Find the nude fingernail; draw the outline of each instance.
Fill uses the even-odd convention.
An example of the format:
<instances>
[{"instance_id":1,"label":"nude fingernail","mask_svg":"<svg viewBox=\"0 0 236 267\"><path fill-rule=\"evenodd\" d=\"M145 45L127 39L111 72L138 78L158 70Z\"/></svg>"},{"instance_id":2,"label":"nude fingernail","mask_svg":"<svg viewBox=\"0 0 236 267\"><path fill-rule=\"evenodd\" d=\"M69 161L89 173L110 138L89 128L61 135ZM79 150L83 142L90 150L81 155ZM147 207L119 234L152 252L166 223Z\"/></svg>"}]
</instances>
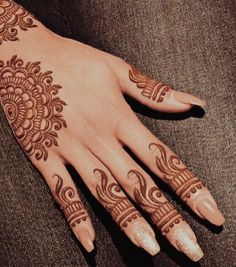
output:
<instances>
[{"instance_id":1,"label":"nude fingernail","mask_svg":"<svg viewBox=\"0 0 236 267\"><path fill-rule=\"evenodd\" d=\"M175 100L181 103L186 104L190 104L199 106L204 107L206 106L206 102L200 99L199 98L186 93L178 91L173 91L173 96Z\"/></svg>"},{"instance_id":2,"label":"nude fingernail","mask_svg":"<svg viewBox=\"0 0 236 267\"><path fill-rule=\"evenodd\" d=\"M186 254L190 259L194 261L198 261L203 257L203 253L200 247L196 241L190 238L188 234L183 232L180 232L178 238L179 239L176 243L176 244L180 251Z\"/></svg>"},{"instance_id":3,"label":"nude fingernail","mask_svg":"<svg viewBox=\"0 0 236 267\"><path fill-rule=\"evenodd\" d=\"M213 203L210 199L206 198L202 199L199 199L197 202L196 207L198 211L202 216L213 224L219 226L224 224L225 220L223 216L218 208L215 203Z\"/></svg>"},{"instance_id":4,"label":"nude fingernail","mask_svg":"<svg viewBox=\"0 0 236 267\"><path fill-rule=\"evenodd\" d=\"M94 249L94 245L89 231L85 228L83 228L79 230L78 234L78 238L81 243L88 252L90 252Z\"/></svg>"},{"instance_id":5,"label":"nude fingernail","mask_svg":"<svg viewBox=\"0 0 236 267\"><path fill-rule=\"evenodd\" d=\"M191 260L196 261L200 260L203 256L203 253L199 245L198 245L196 237L194 233L186 221L182 221L182 222L176 225L175 226L166 236L170 243L176 247L179 251L183 253L191 259Z\"/></svg>"},{"instance_id":6,"label":"nude fingernail","mask_svg":"<svg viewBox=\"0 0 236 267\"><path fill-rule=\"evenodd\" d=\"M147 229L143 228L139 228L134 234L134 237L139 246L143 248L146 251L152 255L153 255L157 254L160 250L160 248L156 240Z\"/></svg>"}]
</instances>

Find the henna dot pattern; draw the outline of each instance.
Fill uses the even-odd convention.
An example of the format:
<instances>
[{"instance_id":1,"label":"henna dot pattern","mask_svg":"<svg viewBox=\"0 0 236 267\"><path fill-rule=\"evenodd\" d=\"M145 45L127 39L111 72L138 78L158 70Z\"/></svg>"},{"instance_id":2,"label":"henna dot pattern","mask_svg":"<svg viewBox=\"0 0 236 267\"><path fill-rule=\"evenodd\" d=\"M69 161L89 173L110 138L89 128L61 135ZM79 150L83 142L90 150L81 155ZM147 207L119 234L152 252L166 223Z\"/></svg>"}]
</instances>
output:
<instances>
[{"instance_id":1,"label":"henna dot pattern","mask_svg":"<svg viewBox=\"0 0 236 267\"><path fill-rule=\"evenodd\" d=\"M98 198L100 201L109 212L113 218L121 228L123 230L127 227L130 222L142 216L133 206L131 203L123 193L120 187L117 183L108 183L108 178L105 172L100 169L94 169L94 173L99 173L101 180L100 184L96 186L96 190Z\"/></svg>"},{"instance_id":2,"label":"henna dot pattern","mask_svg":"<svg viewBox=\"0 0 236 267\"><path fill-rule=\"evenodd\" d=\"M67 127L66 123L61 114L66 103L56 96L61 88L61 86L53 84L52 71L41 72L40 62L36 62L24 64L23 60L14 56L4 64L4 62L0 60L0 100L7 118L17 139L29 157L30 156L34 156L39 161L42 157L45 161L48 156L47 148L58 145L58 136L57 132L63 127Z\"/></svg>"},{"instance_id":3,"label":"henna dot pattern","mask_svg":"<svg viewBox=\"0 0 236 267\"><path fill-rule=\"evenodd\" d=\"M152 143L148 146L151 151L155 151L160 155L155 156L156 165L159 170L163 173L163 177L164 181L168 184L177 195L180 196L183 201L187 201L191 196L191 195L195 193L199 190L203 189L204 185L188 168L184 165L176 155L172 154L168 155L166 150L163 145L156 143Z\"/></svg>"},{"instance_id":4,"label":"henna dot pattern","mask_svg":"<svg viewBox=\"0 0 236 267\"><path fill-rule=\"evenodd\" d=\"M157 102L161 102L163 101L167 91L169 91L171 88L160 81L154 80L148 76L141 73L135 66L131 65L130 64L131 68L129 71L129 79L136 84L138 88L142 89L142 90L141 94L145 97Z\"/></svg>"},{"instance_id":5,"label":"henna dot pattern","mask_svg":"<svg viewBox=\"0 0 236 267\"><path fill-rule=\"evenodd\" d=\"M68 222L72 227L74 227L87 219L88 215L81 201L75 198L75 191L72 187L68 186L63 186L63 181L62 177L55 173L52 177L57 178L57 182L55 190L55 196L57 201L65 215Z\"/></svg>"},{"instance_id":6,"label":"henna dot pattern","mask_svg":"<svg viewBox=\"0 0 236 267\"><path fill-rule=\"evenodd\" d=\"M17 35L18 33L18 28L19 28L24 31L25 31L29 28L37 27L34 23L33 19L32 18L28 12L22 7L11 0L0 0L0 45L5 41L17 41L18 39Z\"/></svg>"},{"instance_id":7,"label":"henna dot pattern","mask_svg":"<svg viewBox=\"0 0 236 267\"><path fill-rule=\"evenodd\" d=\"M185 219L183 218L169 201L165 198L163 196L162 192L155 186L148 188L146 180L140 172L136 170L130 170L127 175L128 179L134 179L134 176L136 176L138 183L137 187L135 187L134 192L134 197L137 203L150 215L153 222L159 228L163 235L168 234L174 226L178 224Z\"/></svg>"}]
</instances>

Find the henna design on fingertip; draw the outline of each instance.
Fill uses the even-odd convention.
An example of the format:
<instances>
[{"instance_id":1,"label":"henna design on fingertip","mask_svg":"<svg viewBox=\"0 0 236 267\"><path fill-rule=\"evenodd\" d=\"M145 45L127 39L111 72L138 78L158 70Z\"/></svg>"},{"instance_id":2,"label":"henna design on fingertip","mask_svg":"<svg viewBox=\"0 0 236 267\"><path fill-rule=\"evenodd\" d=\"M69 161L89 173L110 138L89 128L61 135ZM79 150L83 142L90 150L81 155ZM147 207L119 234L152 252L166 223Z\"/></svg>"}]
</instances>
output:
<instances>
[{"instance_id":1,"label":"henna design on fingertip","mask_svg":"<svg viewBox=\"0 0 236 267\"><path fill-rule=\"evenodd\" d=\"M112 217L117 223L121 228L123 230L127 227L130 222L142 216L134 207L128 199L122 192L121 188L120 187L117 183L113 182L112 183L108 183L108 178L106 174L103 170L99 169L94 169L93 173L99 173L101 179L100 183L96 187L96 192L99 200L104 206L111 215Z\"/></svg>"},{"instance_id":2,"label":"henna design on fingertip","mask_svg":"<svg viewBox=\"0 0 236 267\"><path fill-rule=\"evenodd\" d=\"M143 74L134 66L130 64L131 68L131 70L129 70L129 79L136 84L138 88L142 89L142 90L141 94L145 97L157 102L161 102L163 101L167 91L169 91L171 88L165 84L159 81L155 80L148 76Z\"/></svg>"},{"instance_id":3,"label":"henna design on fingertip","mask_svg":"<svg viewBox=\"0 0 236 267\"><path fill-rule=\"evenodd\" d=\"M38 27L34 23L33 17L22 7L11 0L0 0L0 45L5 41L15 41L19 40L17 36L18 34L18 28L22 30L22 31L26 31L30 28Z\"/></svg>"},{"instance_id":4,"label":"henna design on fingertip","mask_svg":"<svg viewBox=\"0 0 236 267\"><path fill-rule=\"evenodd\" d=\"M71 186L67 186L63 187L63 180L61 176L57 174L55 174L52 176L57 178L57 182L55 190L55 197L67 220L69 224L73 227L74 227L82 222L86 221L86 220L88 216L87 212L84 207L81 201L76 198L75 195L75 191Z\"/></svg>"},{"instance_id":5,"label":"henna design on fingertip","mask_svg":"<svg viewBox=\"0 0 236 267\"><path fill-rule=\"evenodd\" d=\"M24 64L23 60L14 56L4 64L4 62L0 60L0 102L2 105L7 118L18 141L29 157L30 156L34 156L38 161L42 158L46 161L48 154L47 148L58 145L58 136L57 132L63 127L67 128L67 125L61 114L66 103L60 99L57 95L62 86L53 84L52 71L41 72L40 62L36 62Z\"/></svg>"},{"instance_id":6,"label":"henna design on fingertip","mask_svg":"<svg viewBox=\"0 0 236 267\"><path fill-rule=\"evenodd\" d=\"M146 180L140 172L136 170L130 170L127 175L128 179L132 179L136 176L137 181L139 186L134 188L134 197L137 203L150 215L153 222L159 228L163 235L168 234L174 226L184 220L183 218L174 207L167 199L163 199L163 195L161 191L155 186L148 189Z\"/></svg>"},{"instance_id":7,"label":"henna design on fingertip","mask_svg":"<svg viewBox=\"0 0 236 267\"><path fill-rule=\"evenodd\" d=\"M187 201L191 196L193 194L202 189L205 185L183 164L177 156L173 154L167 156L167 152L163 145L156 143L150 143L149 148L152 152L154 148L161 156L155 156L156 164L157 168L163 173L163 177L164 181L168 184L177 195L180 196L183 201Z\"/></svg>"}]
</instances>

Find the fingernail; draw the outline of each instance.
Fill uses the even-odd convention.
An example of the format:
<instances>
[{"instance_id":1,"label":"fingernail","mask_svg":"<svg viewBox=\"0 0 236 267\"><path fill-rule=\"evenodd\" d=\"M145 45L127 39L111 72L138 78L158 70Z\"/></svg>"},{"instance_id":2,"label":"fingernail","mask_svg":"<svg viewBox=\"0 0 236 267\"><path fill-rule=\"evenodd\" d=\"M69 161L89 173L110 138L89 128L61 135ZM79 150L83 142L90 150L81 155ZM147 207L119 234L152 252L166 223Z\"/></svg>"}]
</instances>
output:
<instances>
[{"instance_id":1,"label":"fingernail","mask_svg":"<svg viewBox=\"0 0 236 267\"><path fill-rule=\"evenodd\" d=\"M200 99L199 98L186 93L178 91L173 91L173 95L174 99L181 103L185 104L189 104L196 105L201 107L205 107L206 106L206 102Z\"/></svg>"},{"instance_id":2,"label":"fingernail","mask_svg":"<svg viewBox=\"0 0 236 267\"><path fill-rule=\"evenodd\" d=\"M160 250L160 248L156 240L147 229L143 228L139 228L141 229L137 229L137 230L134 234L135 239L139 246L141 247L150 254L153 255L157 254Z\"/></svg>"},{"instance_id":3,"label":"fingernail","mask_svg":"<svg viewBox=\"0 0 236 267\"><path fill-rule=\"evenodd\" d=\"M186 221L182 220L179 224L176 224L166 236L172 245L176 247L179 251L183 253L191 259L191 260L196 261L200 260L203 256L203 253L199 245L198 245L196 237L194 233Z\"/></svg>"},{"instance_id":4,"label":"fingernail","mask_svg":"<svg viewBox=\"0 0 236 267\"><path fill-rule=\"evenodd\" d=\"M206 198L204 199L199 199L197 202L196 207L198 211L202 216L213 224L219 226L224 224L225 220L223 216L218 208L210 199Z\"/></svg>"},{"instance_id":5,"label":"fingernail","mask_svg":"<svg viewBox=\"0 0 236 267\"><path fill-rule=\"evenodd\" d=\"M94 248L93 242L89 231L85 228L81 228L80 230L79 228L78 234L78 238L81 243L88 252L91 252Z\"/></svg>"},{"instance_id":6,"label":"fingernail","mask_svg":"<svg viewBox=\"0 0 236 267\"><path fill-rule=\"evenodd\" d=\"M184 229L177 229L175 233L176 244L180 251L187 255L190 259L194 261L198 261L203 257L203 253L200 247L197 242L196 238L193 232L192 231L187 231Z\"/></svg>"}]
</instances>

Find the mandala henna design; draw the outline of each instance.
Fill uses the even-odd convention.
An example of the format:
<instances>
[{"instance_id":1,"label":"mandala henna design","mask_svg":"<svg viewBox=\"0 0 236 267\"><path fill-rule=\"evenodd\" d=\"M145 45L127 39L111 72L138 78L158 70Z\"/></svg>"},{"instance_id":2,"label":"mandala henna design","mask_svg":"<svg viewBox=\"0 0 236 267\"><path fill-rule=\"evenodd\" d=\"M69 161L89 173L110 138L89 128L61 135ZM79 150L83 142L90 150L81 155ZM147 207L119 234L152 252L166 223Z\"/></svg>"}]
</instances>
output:
<instances>
[{"instance_id":1,"label":"mandala henna design","mask_svg":"<svg viewBox=\"0 0 236 267\"><path fill-rule=\"evenodd\" d=\"M47 148L58 145L57 139L58 139L57 131L63 127L67 127L66 123L61 114L66 103L56 96L61 86L53 84L52 71L41 72L40 62L28 63L24 65L23 60L14 56L4 65L4 61L0 61L0 101L10 124L16 137L26 153L30 156L34 155L37 160L42 158L46 160L48 156Z\"/></svg>"},{"instance_id":2,"label":"mandala henna design","mask_svg":"<svg viewBox=\"0 0 236 267\"><path fill-rule=\"evenodd\" d=\"M63 187L63 180L57 173L52 176L57 178L57 182L55 190L55 197L59 204L69 224L73 227L74 227L87 219L88 215L81 201L75 199L75 190L71 187L69 186Z\"/></svg>"},{"instance_id":3,"label":"mandala henna design","mask_svg":"<svg viewBox=\"0 0 236 267\"><path fill-rule=\"evenodd\" d=\"M142 217L142 216L133 206L126 196L122 194L122 190L121 189L117 183L112 183L108 184L108 178L105 172L100 169L94 169L94 173L99 173L101 177L101 184L100 184L96 186L96 190L98 198L111 215L112 217L117 223L121 228L122 230L133 220L137 219L138 217Z\"/></svg>"},{"instance_id":4,"label":"mandala henna design","mask_svg":"<svg viewBox=\"0 0 236 267\"><path fill-rule=\"evenodd\" d=\"M25 31L29 28L37 27L37 25L35 25L33 20L29 13L22 7L11 0L0 0L0 45L5 41L15 41L19 40L17 36L18 32L18 28L19 28L24 31Z\"/></svg>"},{"instance_id":5,"label":"mandala henna design","mask_svg":"<svg viewBox=\"0 0 236 267\"><path fill-rule=\"evenodd\" d=\"M164 235L170 232L170 231L175 225L180 223L181 220L185 220L183 218L174 207L173 205L166 200L163 201L163 196L159 189L154 186L147 190L147 185L146 180L141 173L136 170L130 170L128 173L128 179L133 179L136 177L139 186L134 189L134 197L136 201L145 211L149 213L154 224L156 224L162 233Z\"/></svg>"},{"instance_id":6,"label":"mandala henna design","mask_svg":"<svg viewBox=\"0 0 236 267\"><path fill-rule=\"evenodd\" d=\"M154 80L148 76L141 73L137 68L132 65L129 66L131 66L131 70L129 70L129 77L132 82L136 83L137 87L143 90L142 91L141 93L143 96L153 100L154 101L158 102L162 102L164 99L165 94L166 96L166 92L170 90L170 87L159 81L155 80Z\"/></svg>"},{"instance_id":7,"label":"mandala henna design","mask_svg":"<svg viewBox=\"0 0 236 267\"><path fill-rule=\"evenodd\" d=\"M183 201L185 201L190 198L192 194L197 192L197 190L201 190L204 186L202 182L186 167L183 164L177 156L172 154L173 155L168 156L166 151L163 145L155 143L151 143L149 146L149 150L157 149L161 156L156 156L156 164L158 168L163 174L164 181L175 191L178 196L180 196Z\"/></svg>"}]
</instances>

